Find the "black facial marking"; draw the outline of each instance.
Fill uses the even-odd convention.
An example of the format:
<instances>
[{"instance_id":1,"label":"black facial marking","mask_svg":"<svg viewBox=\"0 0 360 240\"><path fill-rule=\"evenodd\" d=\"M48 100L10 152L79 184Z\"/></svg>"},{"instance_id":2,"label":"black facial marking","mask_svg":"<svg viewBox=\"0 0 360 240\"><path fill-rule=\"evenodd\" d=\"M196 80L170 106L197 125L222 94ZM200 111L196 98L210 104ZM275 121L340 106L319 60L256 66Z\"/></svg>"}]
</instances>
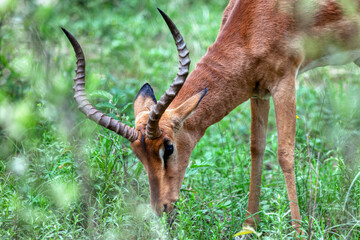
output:
<instances>
[{"instance_id":1,"label":"black facial marking","mask_svg":"<svg viewBox=\"0 0 360 240\"><path fill-rule=\"evenodd\" d=\"M143 133L141 137L141 142L144 142L145 144L145 135Z\"/></svg>"},{"instance_id":2,"label":"black facial marking","mask_svg":"<svg viewBox=\"0 0 360 240\"><path fill-rule=\"evenodd\" d=\"M140 141L144 150L146 151L146 147L145 136L146 135L142 134L141 139Z\"/></svg>"},{"instance_id":3,"label":"black facial marking","mask_svg":"<svg viewBox=\"0 0 360 240\"><path fill-rule=\"evenodd\" d=\"M149 86L151 85L147 83L143 85L139 91L135 99L135 101L138 97L140 95L144 97L151 97L155 104L156 102L157 104L157 101L153 90L151 86Z\"/></svg>"}]
</instances>

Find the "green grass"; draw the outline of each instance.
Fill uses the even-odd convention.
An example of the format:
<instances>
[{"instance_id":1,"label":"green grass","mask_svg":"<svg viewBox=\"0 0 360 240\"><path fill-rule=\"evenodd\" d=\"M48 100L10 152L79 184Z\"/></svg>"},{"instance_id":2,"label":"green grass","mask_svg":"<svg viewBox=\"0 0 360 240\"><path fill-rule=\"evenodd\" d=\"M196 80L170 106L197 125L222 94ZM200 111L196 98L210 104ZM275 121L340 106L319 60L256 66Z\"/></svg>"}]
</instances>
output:
<instances>
[{"instance_id":1,"label":"green grass","mask_svg":"<svg viewBox=\"0 0 360 240\"><path fill-rule=\"evenodd\" d=\"M210 127L193 152L176 208L176 214L159 218L154 215L149 206L149 192L146 171L131 151L127 141L87 120L77 109L72 97L72 82L75 58L70 45L61 31L60 26L65 27L79 39L87 58L87 91L98 107L130 124L134 122L132 102L142 84L150 82L159 98L175 76L177 68L176 50L166 26L156 10L158 6L170 15L181 31L191 52L192 68L216 37L226 2L212 0L190 1L157 1L153 0L139 1L43 1L49 5L40 5L32 1L11 1L9 6L0 5L0 225L0 239L229 239L240 230L245 219L250 178L250 111L249 102L244 103L219 123ZM360 113L358 107L360 100L360 70L353 64L343 67L331 67L314 70L299 76L297 90L296 166L299 201L305 234L313 239L360 239L360 179L359 175ZM290 215L284 179L276 157L277 137L273 107L270 111L262 184L259 231L264 239L292 239L294 232L290 224ZM249 239L258 239L253 235Z\"/></svg>"}]
</instances>

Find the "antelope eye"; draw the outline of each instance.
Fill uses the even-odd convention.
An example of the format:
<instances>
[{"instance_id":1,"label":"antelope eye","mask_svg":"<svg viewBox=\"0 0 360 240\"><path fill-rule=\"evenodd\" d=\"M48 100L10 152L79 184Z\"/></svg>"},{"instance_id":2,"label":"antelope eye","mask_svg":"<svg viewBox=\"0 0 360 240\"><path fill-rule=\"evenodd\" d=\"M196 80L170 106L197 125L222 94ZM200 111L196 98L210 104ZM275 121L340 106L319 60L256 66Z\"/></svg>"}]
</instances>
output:
<instances>
[{"instance_id":1,"label":"antelope eye","mask_svg":"<svg viewBox=\"0 0 360 240\"><path fill-rule=\"evenodd\" d=\"M169 156L173 153L174 149L173 145L165 143L164 148L165 148L164 155L163 157L165 161L169 158Z\"/></svg>"}]
</instances>

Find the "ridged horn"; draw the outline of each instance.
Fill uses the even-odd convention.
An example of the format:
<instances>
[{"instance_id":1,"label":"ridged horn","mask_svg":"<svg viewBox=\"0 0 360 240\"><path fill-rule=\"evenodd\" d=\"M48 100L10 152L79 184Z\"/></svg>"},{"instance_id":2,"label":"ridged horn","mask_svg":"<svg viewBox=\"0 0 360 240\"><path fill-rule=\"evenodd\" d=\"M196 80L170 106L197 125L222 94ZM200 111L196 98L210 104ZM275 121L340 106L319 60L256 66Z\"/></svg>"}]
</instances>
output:
<instances>
[{"instance_id":1,"label":"ridged horn","mask_svg":"<svg viewBox=\"0 0 360 240\"><path fill-rule=\"evenodd\" d=\"M176 77L173 82L165 93L160 99L157 103L155 107L150 112L146 128L146 134L147 138L152 139L156 139L161 135L161 131L159 127L159 121L162 115L178 93L183 85L189 72L190 60L189 56L189 52L184 41L182 36L176 26L172 21L163 11L158 8L158 10L164 19L168 26L171 32L176 44L178 52L179 58L179 70Z\"/></svg>"},{"instance_id":2,"label":"ridged horn","mask_svg":"<svg viewBox=\"0 0 360 240\"><path fill-rule=\"evenodd\" d=\"M102 126L117 133L131 142L135 141L139 136L139 132L135 129L128 126L113 118L112 118L93 107L86 97L85 86L85 58L81 47L77 40L66 29L62 28L63 31L69 40L72 45L76 55L76 75L74 79L74 98L78 105L79 110L83 113L90 119Z\"/></svg>"}]
</instances>

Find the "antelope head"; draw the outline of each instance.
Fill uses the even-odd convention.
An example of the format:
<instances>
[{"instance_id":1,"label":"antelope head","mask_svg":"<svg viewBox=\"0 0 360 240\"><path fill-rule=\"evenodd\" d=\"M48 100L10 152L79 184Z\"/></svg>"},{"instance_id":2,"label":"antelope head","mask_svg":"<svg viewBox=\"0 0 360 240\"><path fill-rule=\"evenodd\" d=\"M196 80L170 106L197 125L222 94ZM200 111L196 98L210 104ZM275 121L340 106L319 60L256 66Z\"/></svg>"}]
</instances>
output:
<instances>
[{"instance_id":1,"label":"antelope head","mask_svg":"<svg viewBox=\"0 0 360 240\"><path fill-rule=\"evenodd\" d=\"M143 85L136 97L134 102L135 128L126 125L121 122L110 117L93 107L86 97L85 88L85 59L81 46L73 36L66 30L62 29L73 46L77 59L74 92L74 96L79 108L88 118L105 127L119 134L130 141L132 150L145 167L149 181L151 206L158 216L165 212L170 212L173 208L173 204L177 201L186 170L192 150L195 145L189 132L183 130L183 123L194 111L207 91L207 88L196 94L184 102L179 106L168 108L171 103L178 93L183 85L189 72L190 59L188 50L182 36L176 26L165 13L158 9L168 26L171 32L178 50L180 67L176 77L164 95L157 101L152 88L149 84Z\"/></svg>"}]
</instances>

